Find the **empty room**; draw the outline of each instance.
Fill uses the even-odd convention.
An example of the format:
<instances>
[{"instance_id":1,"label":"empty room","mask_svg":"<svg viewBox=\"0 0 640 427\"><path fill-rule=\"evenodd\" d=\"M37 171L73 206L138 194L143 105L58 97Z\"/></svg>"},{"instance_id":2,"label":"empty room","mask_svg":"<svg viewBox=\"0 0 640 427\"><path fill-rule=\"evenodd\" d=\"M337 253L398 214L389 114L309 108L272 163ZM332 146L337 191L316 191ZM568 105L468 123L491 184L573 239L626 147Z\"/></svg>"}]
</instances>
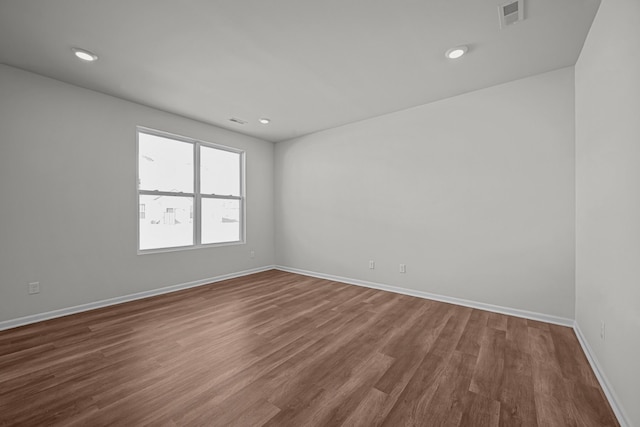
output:
<instances>
[{"instance_id":1,"label":"empty room","mask_svg":"<svg viewBox=\"0 0 640 427\"><path fill-rule=\"evenodd\" d=\"M252 0L173 1L163 0L0 0L0 426L640 426L640 0L372 0L368 1Z\"/></svg>"}]
</instances>

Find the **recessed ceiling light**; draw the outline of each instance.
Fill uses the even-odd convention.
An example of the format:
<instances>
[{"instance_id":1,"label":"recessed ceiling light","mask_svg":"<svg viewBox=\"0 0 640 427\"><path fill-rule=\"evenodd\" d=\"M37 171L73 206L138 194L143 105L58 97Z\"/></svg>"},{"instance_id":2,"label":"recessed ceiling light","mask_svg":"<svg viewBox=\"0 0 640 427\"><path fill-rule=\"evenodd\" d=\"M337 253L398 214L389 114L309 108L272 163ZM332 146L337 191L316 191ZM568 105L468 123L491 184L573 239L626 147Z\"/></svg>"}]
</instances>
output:
<instances>
[{"instance_id":1,"label":"recessed ceiling light","mask_svg":"<svg viewBox=\"0 0 640 427\"><path fill-rule=\"evenodd\" d=\"M77 58L87 62L92 62L97 60L98 58L99 57L95 54L87 50L79 48L72 48L72 50Z\"/></svg>"},{"instance_id":2,"label":"recessed ceiling light","mask_svg":"<svg viewBox=\"0 0 640 427\"><path fill-rule=\"evenodd\" d=\"M271 120L268 118L260 118L259 121L261 124L265 124L265 125L270 123Z\"/></svg>"},{"instance_id":3,"label":"recessed ceiling light","mask_svg":"<svg viewBox=\"0 0 640 427\"><path fill-rule=\"evenodd\" d=\"M463 45L464 46L459 46L449 49L445 52L445 56L449 59L457 59L461 57L468 51L468 47Z\"/></svg>"}]
</instances>

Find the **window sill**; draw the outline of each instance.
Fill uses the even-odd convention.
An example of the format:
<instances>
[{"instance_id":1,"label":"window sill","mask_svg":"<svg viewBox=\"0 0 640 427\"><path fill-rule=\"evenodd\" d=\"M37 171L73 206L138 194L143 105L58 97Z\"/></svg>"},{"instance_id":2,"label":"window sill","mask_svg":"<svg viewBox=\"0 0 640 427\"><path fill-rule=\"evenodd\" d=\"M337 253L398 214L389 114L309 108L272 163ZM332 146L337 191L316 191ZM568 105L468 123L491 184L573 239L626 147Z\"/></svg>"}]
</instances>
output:
<instances>
[{"instance_id":1,"label":"window sill","mask_svg":"<svg viewBox=\"0 0 640 427\"><path fill-rule=\"evenodd\" d=\"M194 245L178 247L153 249L138 250L136 255L145 255L162 253L173 252L178 252L194 250L207 249L230 246L245 245L247 241L239 241L235 242L227 242L210 244L202 245Z\"/></svg>"}]
</instances>

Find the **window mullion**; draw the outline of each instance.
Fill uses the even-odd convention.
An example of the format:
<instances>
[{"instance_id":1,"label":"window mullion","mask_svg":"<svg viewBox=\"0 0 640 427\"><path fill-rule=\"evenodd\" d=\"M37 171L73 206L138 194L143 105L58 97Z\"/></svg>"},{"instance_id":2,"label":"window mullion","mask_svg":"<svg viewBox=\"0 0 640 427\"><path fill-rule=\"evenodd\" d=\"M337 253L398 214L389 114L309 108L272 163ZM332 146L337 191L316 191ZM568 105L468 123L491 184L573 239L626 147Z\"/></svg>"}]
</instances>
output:
<instances>
[{"instance_id":1,"label":"window mullion","mask_svg":"<svg viewBox=\"0 0 640 427\"><path fill-rule=\"evenodd\" d=\"M243 200L242 196L234 196L230 195L228 196L224 195L208 194L200 194L201 198L219 199L228 200Z\"/></svg>"},{"instance_id":2,"label":"window mullion","mask_svg":"<svg viewBox=\"0 0 640 427\"><path fill-rule=\"evenodd\" d=\"M176 192L165 191L151 190L139 190L139 194L142 195L149 195L166 196L187 197L194 197L194 193Z\"/></svg>"},{"instance_id":3,"label":"window mullion","mask_svg":"<svg viewBox=\"0 0 640 427\"><path fill-rule=\"evenodd\" d=\"M246 203L245 199L246 195L246 190L245 181L246 177L245 174L246 158L243 152L239 157L240 185L240 197L241 195L240 204L240 240L244 242L246 239Z\"/></svg>"},{"instance_id":4,"label":"window mullion","mask_svg":"<svg viewBox=\"0 0 640 427\"><path fill-rule=\"evenodd\" d=\"M201 228L202 224L201 219L202 218L201 211L201 204L200 163L200 143L196 142L194 144L194 193L195 191L194 200L194 241L195 245L201 245Z\"/></svg>"}]
</instances>

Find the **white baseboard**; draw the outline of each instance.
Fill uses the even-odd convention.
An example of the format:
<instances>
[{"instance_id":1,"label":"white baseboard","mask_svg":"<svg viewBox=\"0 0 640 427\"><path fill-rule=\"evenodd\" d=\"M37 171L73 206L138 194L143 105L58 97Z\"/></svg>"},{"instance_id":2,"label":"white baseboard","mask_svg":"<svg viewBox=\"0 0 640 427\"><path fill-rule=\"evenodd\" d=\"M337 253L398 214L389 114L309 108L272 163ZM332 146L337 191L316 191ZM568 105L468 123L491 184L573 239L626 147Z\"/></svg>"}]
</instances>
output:
<instances>
[{"instance_id":1,"label":"white baseboard","mask_svg":"<svg viewBox=\"0 0 640 427\"><path fill-rule=\"evenodd\" d=\"M494 305L420 291L356 279L315 272L283 266L276 265L275 268L282 271L288 272L360 286L433 300L514 316L574 328L581 346L621 426L626 427L631 426L615 394L578 325L574 320L545 314Z\"/></svg>"},{"instance_id":2,"label":"white baseboard","mask_svg":"<svg viewBox=\"0 0 640 427\"><path fill-rule=\"evenodd\" d=\"M0 322L0 331L21 326L68 315L123 303L186 289L205 285L225 280L244 276L274 269L272 265L218 276L210 278L174 285L151 290L108 299L42 313L27 316Z\"/></svg>"},{"instance_id":3,"label":"white baseboard","mask_svg":"<svg viewBox=\"0 0 640 427\"><path fill-rule=\"evenodd\" d=\"M566 318L467 300L383 284L310 271L283 266L266 266L175 285L75 306L0 322L0 331L55 318L159 295L218 282L274 269L324 279L396 293L453 304L534 320L570 327L574 329L579 342L618 420L622 427L631 427L630 422L606 376L576 321Z\"/></svg>"},{"instance_id":4,"label":"white baseboard","mask_svg":"<svg viewBox=\"0 0 640 427\"><path fill-rule=\"evenodd\" d=\"M452 297L435 294L389 285L344 277L310 271L277 265L274 267L279 270L324 279L391 292L432 300L503 314L564 326L573 327L575 320L540 313L489 304Z\"/></svg>"},{"instance_id":5,"label":"white baseboard","mask_svg":"<svg viewBox=\"0 0 640 427\"><path fill-rule=\"evenodd\" d=\"M581 330L576 320L574 325L574 329L579 342L601 386L621 426L622 427L630 427L631 424L623 408L619 403L617 396L602 369L592 349Z\"/></svg>"}]
</instances>

